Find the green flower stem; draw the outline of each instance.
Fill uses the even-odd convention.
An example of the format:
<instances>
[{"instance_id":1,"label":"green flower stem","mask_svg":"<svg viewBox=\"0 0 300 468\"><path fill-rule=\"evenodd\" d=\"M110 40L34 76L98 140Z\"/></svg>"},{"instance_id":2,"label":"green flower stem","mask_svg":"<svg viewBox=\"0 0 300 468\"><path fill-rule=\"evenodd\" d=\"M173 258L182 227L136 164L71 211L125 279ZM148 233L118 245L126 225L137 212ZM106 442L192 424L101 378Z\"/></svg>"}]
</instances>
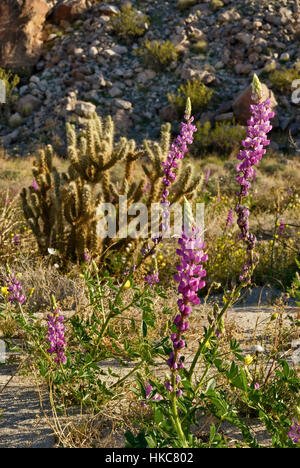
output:
<instances>
[{"instance_id":1,"label":"green flower stem","mask_svg":"<svg viewBox=\"0 0 300 468\"><path fill-rule=\"evenodd\" d=\"M188 447L188 443L187 442L183 431L178 413L177 404L176 390L174 388L170 398L171 402L172 418L172 422L180 440L182 444L182 448L186 448ZM174 375L174 381L175 379L175 373Z\"/></svg>"},{"instance_id":2,"label":"green flower stem","mask_svg":"<svg viewBox=\"0 0 300 468\"><path fill-rule=\"evenodd\" d=\"M172 387L173 389L170 396L172 416L171 420L174 427L181 442L182 446L182 448L187 448L188 446L181 424L178 412L177 403L177 397L176 393L177 389L177 385L176 380L177 370L172 370L171 381ZM175 350L174 362L178 362L177 361L178 350ZM179 333L179 337L180 339L180 335Z\"/></svg>"},{"instance_id":3,"label":"green flower stem","mask_svg":"<svg viewBox=\"0 0 300 468\"><path fill-rule=\"evenodd\" d=\"M209 341L215 331L215 327L213 326L208 329L208 330L204 339L199 344L199 346L192 363L190 368L188 372L188 377L189 381L191 381L193 374L199 358L205 348L206 345ZM216 324L219 324L223 316L227 310L238 298L243 287L244 287L244 283L241 283L232 293L223 307L216 320Z\"/></svg>"},{"instance_id":4,"label":"green flower stem","mask_svg":"<svg viewBox=\"0 0 300 468\"><path fill-rule=\"evenodd\" d=\"M111 389L112 389L119 386L120 385L125 381L133 374L143 365L145 361L143 360L141 360L131 371L119 380L113 384L110 388Z\"/></svg>"}]
</instances>

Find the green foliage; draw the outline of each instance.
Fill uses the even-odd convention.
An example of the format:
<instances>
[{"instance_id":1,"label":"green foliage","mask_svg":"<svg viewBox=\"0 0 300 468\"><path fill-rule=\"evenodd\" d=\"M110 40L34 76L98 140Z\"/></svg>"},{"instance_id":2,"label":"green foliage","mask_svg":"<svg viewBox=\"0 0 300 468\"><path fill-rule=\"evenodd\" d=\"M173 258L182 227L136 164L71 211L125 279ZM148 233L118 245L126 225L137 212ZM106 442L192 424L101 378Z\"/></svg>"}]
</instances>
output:
<instances>
[{"instance_id":1,"label":"green foliage","mask_svg":"<svg viewBox=\"0 0 300 468\"><path fill-rule=\"evenodd\" d=\"M300 273L299 275L300 267L300 262L297 260L296 259L296 264L298 268L298 270L295 275L292 286L289 290L289 292L291 295L296 301L297 306L300 307Z\"/></svg>"},{"instance_id":2,"label":"green foliage","mask_svg":"<svg viewBox=\"0 0 300 468\"><path fill-rule=\"evenodd\" d=\"M0 68L0 79L4 82L6 90L6 94L7 102L8 104L12 95L15 88L16 88L20 81L20 79L18 75L13 73L9 71L5 71L4 69Z\"/></svg>"},{"instance_id":3,"label":"green foliage","mask_svg":"<svg viewBox=\"0 0 300 468\"><path fill-rule=\"evenodd\" d=\"M168 94L168 101L175 105L176 107L181 113L184 112L187 98L189 97L191 101L193 112L197 113L206 107L210 101L213 94L213 90L207 88L201 80L202 79L193 79L193 80L181 85L178 89L176 94Z\"/></svg>"},{"instance_id":4,"label":"green foliage","mask_svg":"<svg viewBox=\"0 0 300 468\"><path fill-rule=\"evenodd\" d=\"M178 0L177 3L177 8L182 11L184 11L193 6L197 3L197 0Z\"/></svg>"},{"instance_id":5,"label":"green foliage","mask_svg":"<svg viewBox=\"0 0 300 468\"><path fill-rule=\"evenodd\" d=\"M216 122L214 129L208 120L202 125L198 122L196 125L198 130L195 136L195 141L196 153L202 155L211 152L217 152L221 158L226 158L238 147L246 135L246 131L244 127L234 122L236 121L228 122Z\"/></svg>"},{"instance_id":6,"label":"green foliage","mask_svg":"<svg viewBox=\"0 0 300 468\"><path fill-rule=\"evenodd\" d=\"M211 0L210 5L211 8L214 12L218 10L224 6L224 3L220 0Z\"/></svg>"},{"instance_id":7,"label":"green foliage","mask_svg":"<svg viewBox=\"0 0 300 468\"><path fill-rule=\"evenodd\" d=\"M120 12L111 19L111 23L115 33L121 38L127 40L132 40L137 37L143 36L149 26L150 22L147 16L140 11L132 7L131 3L127 3L121 8Z\"/></svg>"},{"instance_id":8,"label":"green foliage","mask_svg":"<svg viewBox=\"0 0 300 468\"><path fill-rule=\"evenodd\" d=\"M200 40L191 45L191 49L193 52L199 54L204 53L206 52L208 47L208 43L204 40Z\"/></svg>"},{"instance_id":9,"label":"green foliage","mask_svg":"<svg viewBox=\"0 0 300 468\"><path fill-rule=\"evenodd\" d=\"M273 71L269 76L269 79L273 85L274 89L275 89L282 92L291 92L291 86L293 81L297 79L300 79L300 71L294 68L289 68L289 69L284 67L283 69Z\"/></svg>"},{"instance_id":10,"label":"green foliage","mask_svg":"<svg viewBox=\"0 0 300 468\"><path fill-rule=\"evenodd\" d=\"M142 48L138 52L144 61L146 65L157 70L168 65L172 62L176 62L178 58L178 53L174 44L170 40L160 42L156 40L152 41L146 40Z\"/></svg>"},{"instance_id":11,"label":"green foliage","mask_svg":"<svg viewBox=\"0 0 300 468\"><path fill-rule=\"evenodd\" d=\"M26 335L28 342L27 352L32 357L41 377L50 387L57 407L60 408L79 404L84 407L90 407L92 411L98 412L108 400L119 398L123 393L124 384L133 374L147 365L154 365L153 361L162 351L166 338L162 337L154 341L150 336L157 327L159 315L154 308L154 292L147 288L141 290L131 280L131 291L124 288L126 279L121 286L117 286L114 279L105 272L100 276L99 270L92 262L83 272L86 290L89 300L89 312L79 315L75 314L70 318L65 317L66 333L68 345L66 353L67 361L64 366L58 366L55 362L53 356L47 353L48 345L46 339L47 325L32 314L29 321L21 308L10 306L6 302L0 314L0 326L5 318L7 326L9 319L20 327ZM124 319L133 308L141 311L141 321L133 315L132 320ZM112 360L119 364L114 369L110 368ZM127 368L130 361L135 362L134 368ZM160 295L160 288L156 288L156 294Z\"/></svg>"}]
</instances>

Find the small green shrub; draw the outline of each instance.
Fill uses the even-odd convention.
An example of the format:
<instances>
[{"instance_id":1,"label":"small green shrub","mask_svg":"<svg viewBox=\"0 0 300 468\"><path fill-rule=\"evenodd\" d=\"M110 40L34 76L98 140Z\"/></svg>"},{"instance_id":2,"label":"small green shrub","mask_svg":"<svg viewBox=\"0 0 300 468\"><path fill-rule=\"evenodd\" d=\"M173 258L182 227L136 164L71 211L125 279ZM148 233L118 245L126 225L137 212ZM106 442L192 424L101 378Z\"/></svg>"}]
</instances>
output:
<instances>
[{"instance_id":1,"label":"small green shrub","mask_svg":"<svg viewBox=\"0 0 300 468\"><path fill-rule=\"evenodd\" d=\"M197 3L197 0L178 0L177 5L178 9L182 11L184 11L193 6Z\"/></svg>"},{"instance_id":2,"label":"small green shrub","mask_svg":"<svg viewBox=\"0 0 300 468\"><path fill-rule=\"evenodd\" d=\"M14 91L17 85L19 84L20 80L19 76L9 71L3 70L5 69L0 68L0 82L2 86L1 80L4 84L5 90L5 96L3 96L5 99L5 103L0 103L0 119L7 122L9 119L10 112L12 105L16 98Z\"/></svg>"},{"instance_id":3,"label":"small green shrub","mask_svg":"<svg viewBox=\"0 0 300 468\"><path fill-rule=\"evenodd\" d=\"M224 3L220 0L211 0L210 6L213 11L217 11L218 10L224 6Z\"/></svg>"},{"instance_id":4,"label":"small green shrub","mask_svg":"<svg viewBox=\"0 0 300 468\"><path fill-rule=\"evenodd\" d=\"M205 53L207 50L208 45L206 41L204 40L199 40L191 46L191 50L195 53L201 54L199 53Z\"/></svg>"},{"instance_id":5,"label":"small green shrub","mask_svg":"<svg viewBox=\"0 0 300 468\"><path fill-rule=\"evenodd\" d=\"M14 90L18 84L19 84L20 80L19 76L9 71L3 70L5 69L0 68L0 78L4 83L6 90L6 95L7 103L8 103L12 95Z\"/></svg>"},{"instance_id":6,"label":"small green shrub","mask_svg":"<svg viewBox=\"0 0 300 468\"><path fill-rule=\"evenodd\" d=\"M159 69L163 66L165 66L178 59L178 53L174 44L170 40L160 42L156 40L152 41L146 40L142 48L138 52L147 66L151 67L149 68Z\"/></svg>"},{"instance_id":7,"label":"small green shrub","mask_svg":"<svg viewBox=\"0 0 300 468\"><path fill-rule=\"evenodd\" d=\"M221 157L225 158L229 156L233 150L239 146L241 141L245 138L246 132L243 126L236 124L234 120L231 122L217 122L213 129L209 121L202 125L198 122L196 125L198 130L195 136L195 145L197 149L197 154L206 154L210 152L215 152L219 153Z\"/></svg>"},{"instance_id":8,"label":"small green shrub","mask_svg":"<svg viewBox=\"0 0 300 468\"><path fill-rule=\"evenodd\" d=\"M145 33L149 26L150 22L147 16L140 11L132 7L132 6L129 2L123 6L118 14L112 18L111 23L115 33L121 38L126 40L141 36Z\"/></svg>"},{"instance_id":9,"label":"small green shrub","mask_svg":"<svg viewBox=\"0 0 300 468\"><path fill-rule=\"evenodd\" d=\"M291 90L291 86L293 81L297 79L300 79L300 71L294 68L287 69L285 67L280 70L276 70L272 72L269 76L269 79L273 85L273 87L279 91L284 92L292 91Z\"/></svg>"},{"instance_id":10,"label":"small green shrub","mask_svg":"<svg viewBox=\"0 0 300 468\"><path fill-rule=\"evenodd\" d=\"M178 89L176 94L168 94L167 96L170 103L174 104L179 112L183 112L185 108L185 104L188 97L191 99L192 107L195 114L207 106L211 99L213 92L213 90L208 89L200 79L193 79L192 81L188 81L185 85L181 85Z\"/></svg>"}]
</instances>

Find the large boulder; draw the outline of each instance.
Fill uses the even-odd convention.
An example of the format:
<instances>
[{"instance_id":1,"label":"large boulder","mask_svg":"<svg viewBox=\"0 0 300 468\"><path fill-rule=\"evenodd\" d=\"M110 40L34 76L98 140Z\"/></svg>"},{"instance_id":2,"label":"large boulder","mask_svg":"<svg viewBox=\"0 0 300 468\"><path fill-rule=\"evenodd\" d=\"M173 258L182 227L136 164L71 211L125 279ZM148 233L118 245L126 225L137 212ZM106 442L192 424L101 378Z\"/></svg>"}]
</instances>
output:
<instances>
[{"instance_id":1,"label":"large boulder","mask_svg":"<svg viewBox=\"0 0 300 468\"><path fill-rule=\"evenodd\" d=\"M60 0L54 8L50 16L49 15L49 20L54 23L60 23L60 21L72 21L78 18L87 10L88 6L86 0Z\"/></svg>"},{"instance_id":2,"label":"large boulder","mask_svg":"<svg viewBox=\"0 0 300 468\"><path fill-rule=\"evenodd\" d=\"M42 45L42 31L46 16L50 7L48 3L44 0L1 0L0 5L0 66L17 72L30 70L37 62L40 56Z\"/></svg>"},{"instance_id":3,"label":"large boulder","mask_svg":"<svg viewBox=\"0 0 300 468\"><path fill-rule=\"evenodd\" d=\"M246 125L248 120L250 119L250 104L254 104L251 97L252 95L252 84L249 87L239 93L234 101L233 106L232 105L235 118L240 124ZM264 101L270 97L271 107L273 111L278 104L275 97L273 92L264 84L262 84L262 101Z\"/></svg>"}]
</instances>

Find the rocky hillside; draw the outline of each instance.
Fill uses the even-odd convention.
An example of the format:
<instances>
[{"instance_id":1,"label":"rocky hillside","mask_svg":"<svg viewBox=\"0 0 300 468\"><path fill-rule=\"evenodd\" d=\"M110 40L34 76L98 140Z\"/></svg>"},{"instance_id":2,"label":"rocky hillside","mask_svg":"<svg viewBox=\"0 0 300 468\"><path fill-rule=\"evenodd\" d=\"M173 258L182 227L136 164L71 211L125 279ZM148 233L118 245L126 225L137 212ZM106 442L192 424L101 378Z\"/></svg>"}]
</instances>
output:
<instances>
[{"instance_id":1,"label":"rocky hillside","mask_svg":"<svg viewBox=\"0 0 300 468\"><path fill-rule=\"evenodd\" d=\"M176 123L181 117L175 106L168 101L167 93L175 93L180 85L199 77L205 85L215 92L207 108L197 114L197 121L230 121L234 118L244 124L243 106L237 105L236 95L246 89L254 72L258 74L269 89L277 114L275 125L280 132L290 130L295 139L300 139L300 126L299 105L291 101L292 88L270 79L275 70L293 69L295 77L300 76L300 26L297 0L201 0L174 0L132 1L132 6L138 10L136 14L140 17L142 33L134 36L123 35L117 30L115 18L123 17L119 10L125 2L117 1L111 2L91 0L2 0L0 7L0 67L20 73L21 81L0 120L0 143L10 152L25 155L31 152L41 143L52 143L59 153L64 154L64 129L66 120L82 124L95 110L101 115L112 114L119 133L124 133L140 142L145 138L157 138L162 121L168 120ZM175 45L176 57L166 65L157 66L144 60L139 51L147 40L170 41ZM280 141L274 146L280 150Z\"/></svg>"}]
</instances>

